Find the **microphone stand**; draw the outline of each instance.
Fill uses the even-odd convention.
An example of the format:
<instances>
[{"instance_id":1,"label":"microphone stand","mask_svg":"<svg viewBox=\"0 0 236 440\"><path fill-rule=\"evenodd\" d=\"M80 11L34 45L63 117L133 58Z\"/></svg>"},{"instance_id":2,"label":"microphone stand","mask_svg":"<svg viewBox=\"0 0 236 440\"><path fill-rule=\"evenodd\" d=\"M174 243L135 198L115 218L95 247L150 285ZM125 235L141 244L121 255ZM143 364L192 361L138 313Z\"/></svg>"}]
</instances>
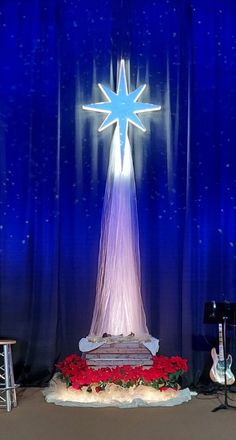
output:
<instances>
[{"instance_id":1,"label":"microphone stand","mask_svg":"<svg viewBox=\"0 0 236 440\"><path fill-rule=\"evenodd\" d=\"M226 316L224 316L222 317L223 321L223 344L224 364L224 403L222 403L217 407L212 410L212 412L217 412L218 410L225 409L225 410L230 409L236 409L236 406L230 405L228 402L228 397L227 378L227 370L226 351L226 324L228 317Z\"/></svg>"}]
</instances>

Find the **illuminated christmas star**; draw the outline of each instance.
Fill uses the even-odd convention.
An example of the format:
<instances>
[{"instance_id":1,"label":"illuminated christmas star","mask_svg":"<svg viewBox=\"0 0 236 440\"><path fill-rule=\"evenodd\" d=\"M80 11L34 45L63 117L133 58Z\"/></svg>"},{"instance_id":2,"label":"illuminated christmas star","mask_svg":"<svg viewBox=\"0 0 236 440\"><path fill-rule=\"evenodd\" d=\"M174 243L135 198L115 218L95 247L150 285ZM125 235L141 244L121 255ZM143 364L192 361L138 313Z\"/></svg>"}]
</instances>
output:
<instances>
[{"instance_id":1,"label":"illuminated christmas star","mask_svg":"<svg viewBox=\"0 0 236 440\"><path fill-rule=\"evenodd\" d=\"M106 97L107 101L83 106L83 109L98 112L106 113L107 115L105 119L98 130L100 132L116 122L119 126L120 147L122 163L123 163L124 151L127 135L128 137L128 126L129 122L144 132L147 131L137 114L152 111L157 111L161 109L161 105L155 105L147 103L137 102L147 85L142 85L132 92L128 93L127 83L124 60L121 60L119 72L117 92L116 93L104 85L98 84L99 87L104 96Z\"/></svg>"}]
</instances>

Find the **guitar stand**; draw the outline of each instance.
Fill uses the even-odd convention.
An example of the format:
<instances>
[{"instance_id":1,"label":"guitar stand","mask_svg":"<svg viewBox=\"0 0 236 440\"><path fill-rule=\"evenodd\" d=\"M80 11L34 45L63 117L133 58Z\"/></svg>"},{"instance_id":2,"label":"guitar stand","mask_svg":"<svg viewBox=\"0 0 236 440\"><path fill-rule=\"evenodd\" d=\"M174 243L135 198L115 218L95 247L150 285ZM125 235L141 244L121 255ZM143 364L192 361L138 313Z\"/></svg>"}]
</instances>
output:
<instances>
[{"instance_id":1,"label":"guitar stand","mask_svg":"<svg viewBox=\"0 0 236 440\"><path fill-rule=\"evenodd\" d=\"M235 409L236 411L236 406L230 405L228 402L228 394L227 379L226 372L227 368L226 361L226 324L228 317L226 316L224 316L222 317L223 321L223 343L224 363L224 403L222 403L217 407L212 410L212 412L216 412L220 410Z\"/></svg>"}]
</instances>

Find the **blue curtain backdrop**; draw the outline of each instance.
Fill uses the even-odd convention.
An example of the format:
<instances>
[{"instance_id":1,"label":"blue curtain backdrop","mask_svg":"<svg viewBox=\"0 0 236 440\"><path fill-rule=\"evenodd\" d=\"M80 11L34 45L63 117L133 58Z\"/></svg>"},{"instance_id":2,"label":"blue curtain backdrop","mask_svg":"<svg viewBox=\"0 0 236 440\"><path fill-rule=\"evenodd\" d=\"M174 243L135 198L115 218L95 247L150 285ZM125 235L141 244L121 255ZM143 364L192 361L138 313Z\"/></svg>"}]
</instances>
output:
<instances>
[{"instance_id":1,"label":"blue curtain backdrop","mask_svg":"<svg viewBox=\"0 0 236 440\"><path fill-rule=\"evenodd\" d=\"M236 107L236 4L234 0L126 0L24 0L2 0L0 7L0 175L0 337L15 338L14 359L17 379L23 384L45 383L54 371L54 364L60 358L78 350L78 340L89 332L94 303L101 216L112 130L98 135L97 128L103 117L81 111L82 104L101 101L102 97L95 85L99 82L115 88L117 79L117 63L122 56L130 66L130 90L144 83L149 84L143 100L162 105L162 112L141 117L148 129L146 135L135 129L130 131L137 188L143 297L150 334L160 339L161 353L182 355L190 360L189 382L197 383L209 359L210 350L217 332L216 325L203 325L203 309L205 301L236 301ZM235 352L235 327L229 327L230 351Z\"/></svg>"}]
</instances>

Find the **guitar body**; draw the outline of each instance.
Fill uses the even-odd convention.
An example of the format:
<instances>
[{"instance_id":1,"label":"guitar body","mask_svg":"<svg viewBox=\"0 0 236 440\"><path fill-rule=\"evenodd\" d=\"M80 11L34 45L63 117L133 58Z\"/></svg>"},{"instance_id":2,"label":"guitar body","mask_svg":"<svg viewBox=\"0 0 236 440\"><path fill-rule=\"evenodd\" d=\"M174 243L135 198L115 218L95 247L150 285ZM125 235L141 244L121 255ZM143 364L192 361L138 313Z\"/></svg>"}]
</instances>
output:
<instances>
[{"instance_id":1,"label":"guitar body","mask_svg":"<svg viewBox=\"0 0 236 440\"><path fill-rule=\"evenodd\" d=\"M210 371L210 377L213 382L216 382L223 385L225 384L225 377L224 372L225 364L224 359L220 359L220 356L216 353L216 349L212 347L211 354L213 360L213 364L212 367ZM235 382L235 378L234 375L231 370L232 360L232 356L229 354L226 360L226 381L227 385L231 385Z\"/></svg>"}]
</instances>

